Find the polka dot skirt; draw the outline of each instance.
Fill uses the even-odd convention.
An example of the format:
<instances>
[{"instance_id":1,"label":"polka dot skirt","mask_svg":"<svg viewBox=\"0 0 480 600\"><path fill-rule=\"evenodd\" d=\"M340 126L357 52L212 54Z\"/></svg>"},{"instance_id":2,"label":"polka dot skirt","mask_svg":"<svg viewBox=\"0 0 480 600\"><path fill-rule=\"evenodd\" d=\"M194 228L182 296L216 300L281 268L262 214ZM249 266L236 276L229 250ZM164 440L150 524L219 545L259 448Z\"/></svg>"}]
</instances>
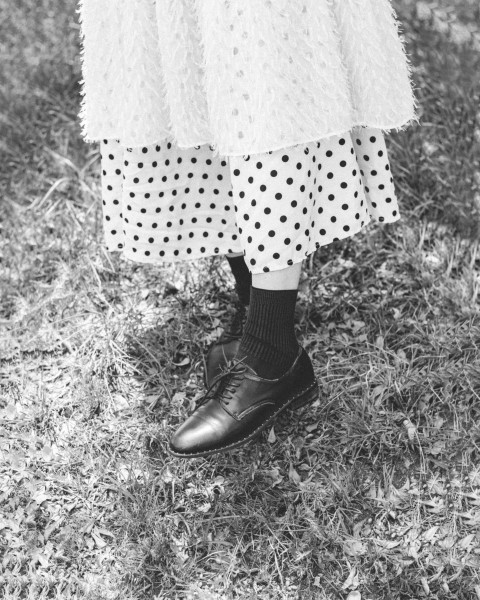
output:
<instances>
[{"instance_id":1,"label":"polka dot skirt","mask_svg":"<svg viewBox=\"0 0 480 600\"><path fill-rule=\"evenodd\" d=\"M147 147L123 148L118 140L104 140L101 145L104 230L107 250L123 251L128 258L140 262L155 263L242 252L252 273L279 270L301 261L321 246L357 233L373 219L382 223L397 221L400 217L384 136L380 130L368 127L279 150L245 156L214 157L212 148L207 144L190 148L179 148L172 139Z\"/></svg>"}]
</instances>

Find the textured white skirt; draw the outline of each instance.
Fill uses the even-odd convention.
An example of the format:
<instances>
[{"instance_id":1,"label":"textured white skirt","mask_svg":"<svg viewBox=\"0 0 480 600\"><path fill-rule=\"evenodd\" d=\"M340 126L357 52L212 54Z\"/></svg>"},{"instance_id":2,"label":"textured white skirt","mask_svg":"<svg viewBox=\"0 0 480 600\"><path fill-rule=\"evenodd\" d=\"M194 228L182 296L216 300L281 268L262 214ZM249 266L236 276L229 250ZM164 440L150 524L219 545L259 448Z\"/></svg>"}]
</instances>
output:
<instances>
[{"instance_id":1,"label":"textured white skirt","mask_svg":"<svg viewBox=\"0 0 480 600\"><path fill-rule=\"evenodd\" d=\"M380 130L403 129L416 118L416 103L410 79L410 68L397 18L389 0L80 0L79 7L82 34L83 98L80 116L85 140L117 139L123 147L142 147L172 138L180 149L209 144L215 156L239 156L276 150L342 133L362 124Z\"/></svg>"}]
</instances>

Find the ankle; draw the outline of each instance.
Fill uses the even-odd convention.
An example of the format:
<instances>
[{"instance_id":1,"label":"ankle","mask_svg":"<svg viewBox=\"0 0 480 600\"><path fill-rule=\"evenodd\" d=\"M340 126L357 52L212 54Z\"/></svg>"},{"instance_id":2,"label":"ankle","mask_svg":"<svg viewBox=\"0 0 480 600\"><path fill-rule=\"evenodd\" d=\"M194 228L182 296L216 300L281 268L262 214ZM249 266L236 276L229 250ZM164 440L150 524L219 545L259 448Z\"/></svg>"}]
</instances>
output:
<instances>
[{"instance_id":1,"label":"ankle","mask_svg":"<svg viewBox=\"0 0 480 600\"><path fill-rule=\"evenodd\" d=\"M287 352L281 351L263 340L254 337L249 334L244 334L241 341L237 356L242 359L248 365L261 377L265 379L277 379L286 373L292 366L298 354L299 348L298 340L289 347Z\"/></svg>"}]
</instances>

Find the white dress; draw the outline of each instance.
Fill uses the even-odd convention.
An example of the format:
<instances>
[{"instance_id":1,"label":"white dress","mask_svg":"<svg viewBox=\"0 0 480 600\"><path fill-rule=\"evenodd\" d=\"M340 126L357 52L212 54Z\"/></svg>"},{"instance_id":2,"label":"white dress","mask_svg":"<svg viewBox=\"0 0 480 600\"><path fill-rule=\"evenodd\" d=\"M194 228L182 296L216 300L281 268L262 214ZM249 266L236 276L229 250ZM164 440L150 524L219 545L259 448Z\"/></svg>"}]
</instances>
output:
<instances>
[{"instance_id":1,"label":"white dress","mask_svg":"<svg viewBox=\"0 0 480 600\"><path fill-rule=\"evenodd\" d=\"M86 142L101 141L104 230L107 249L121 252L132 261L153 263L191 259L219 254L242 252L252 274L278 270L301 261L321 246L357 233L373 219L382 223L397 221L400 215L383 131L405 128L418 118L408 62L390 0L208 0L84 0L80 5L83 40L84 94L80 116Z\"/></svg>"}]
</instances>

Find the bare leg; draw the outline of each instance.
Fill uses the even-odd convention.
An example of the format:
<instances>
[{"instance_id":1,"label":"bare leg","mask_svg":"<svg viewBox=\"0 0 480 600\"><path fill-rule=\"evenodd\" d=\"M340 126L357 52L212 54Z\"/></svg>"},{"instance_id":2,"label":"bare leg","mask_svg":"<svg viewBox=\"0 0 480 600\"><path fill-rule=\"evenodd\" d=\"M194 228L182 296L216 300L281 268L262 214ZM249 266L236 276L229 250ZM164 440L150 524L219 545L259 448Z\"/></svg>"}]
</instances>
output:
<instances>
[{"instance_id":1,"label":"bare leg","mask_svg":"<svg viewBox=\"0 0 480 600\"><path fill-rule=\"evenodd\" d=\"M298 289L299 282L302 266L302 262L293 265L285 269L264 273L256 274L252 275L252 287L270 290L287 290Z\"/></svg>"}]
</instances>

